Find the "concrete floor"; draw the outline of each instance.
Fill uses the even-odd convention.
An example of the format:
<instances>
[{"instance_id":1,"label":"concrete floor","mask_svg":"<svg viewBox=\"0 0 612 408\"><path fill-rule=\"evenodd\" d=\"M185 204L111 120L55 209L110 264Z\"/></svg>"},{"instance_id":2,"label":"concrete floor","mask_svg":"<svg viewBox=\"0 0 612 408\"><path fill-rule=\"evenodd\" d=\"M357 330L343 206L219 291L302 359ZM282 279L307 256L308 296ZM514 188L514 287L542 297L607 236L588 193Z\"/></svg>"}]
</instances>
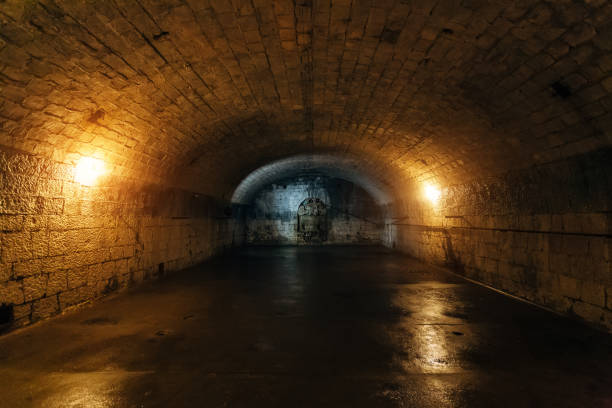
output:
<instances>
[{"instance_id":1,"label":"concrete floor","mask_svg":"<svg viewBox=\"0 0 612 408\"><path fill-rule=\"evenodd\" d=\"M490 407L612 407L612 337L459 279L437 268L376 248L286 248L251 248L232 258L219 258L187 272L174 275L69 314L0 338L0 407L313 407L317 406Z\"/></svg>"}]
</instances>

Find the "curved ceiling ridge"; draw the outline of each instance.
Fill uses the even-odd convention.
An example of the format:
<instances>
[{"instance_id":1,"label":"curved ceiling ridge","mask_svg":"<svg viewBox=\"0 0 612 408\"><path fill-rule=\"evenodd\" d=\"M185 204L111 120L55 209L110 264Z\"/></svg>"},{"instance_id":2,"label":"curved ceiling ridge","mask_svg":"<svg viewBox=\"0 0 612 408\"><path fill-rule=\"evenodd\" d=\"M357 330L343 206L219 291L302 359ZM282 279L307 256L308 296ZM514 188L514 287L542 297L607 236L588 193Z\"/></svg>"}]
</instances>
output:
<instances>
[{"instance_id":1,"label":"curved ceiling ridge","mask_svg":"<svg viewBox=\"0 0 612 408\"><path fill-rule=\"evenodd\" d=\"M231 202L237 204L247 204L256 192L265 186L283 179L314 171L327 176L340 178L350 181L359 186L369 193L379 205L390 204L393 200L393 195L391 189L385 182L370 174L358 158L343 154L321 153L323 154L303 154L292 156L271 162L252 171L245 177L233 191Z\"/></svg>"}]
</instances>

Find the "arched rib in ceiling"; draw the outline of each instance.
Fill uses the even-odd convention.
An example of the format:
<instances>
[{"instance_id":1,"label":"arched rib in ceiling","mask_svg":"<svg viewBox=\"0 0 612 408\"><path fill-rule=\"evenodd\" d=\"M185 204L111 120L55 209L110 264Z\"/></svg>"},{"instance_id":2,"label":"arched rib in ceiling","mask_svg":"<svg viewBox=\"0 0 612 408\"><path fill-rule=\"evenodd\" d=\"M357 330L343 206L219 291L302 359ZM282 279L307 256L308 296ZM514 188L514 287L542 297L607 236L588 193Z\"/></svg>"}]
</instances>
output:
<instances>
[{"instance_id":1,"label":"arched rib in ceiling","mask_svg":"<svg viewBox=\"0 0 612 408\"><path fill-rule=\"evenodd\" d=\"M253 171L245 177L233 192L231 202L237 204L249 204L253 196L265 186L289 177L297 176L314 172L331 177L341 178L352 182L367 191L379 205L390 205L393 201L393 191L386 183L368 174L362 162L353 157L328 154L311 154L295 156L272 162Z\"/></svg>"}]
</instances>

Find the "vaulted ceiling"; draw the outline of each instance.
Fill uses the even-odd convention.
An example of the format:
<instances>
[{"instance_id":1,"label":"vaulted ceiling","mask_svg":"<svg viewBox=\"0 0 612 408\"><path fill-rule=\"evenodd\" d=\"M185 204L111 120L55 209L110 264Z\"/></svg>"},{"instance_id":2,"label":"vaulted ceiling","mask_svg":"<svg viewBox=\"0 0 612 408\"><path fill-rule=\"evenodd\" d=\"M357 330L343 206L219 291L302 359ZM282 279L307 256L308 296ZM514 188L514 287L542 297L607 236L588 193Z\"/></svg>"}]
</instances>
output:
<instances>
[{"instance_id":1,"label":"vaulted ceiling","mask_svg":"<svg viewBox=\"0 0 612 408\"><path fill-rule=\"evenodd\" d=\"M559 159L612 143L612 3L606 0L571 1L507 0L146 0L6 0L0 3L0 145L70 162L80 155L100 156L128 176L159 181L170 177L187 188L227 195L252 170L271 161L297 154L339 152L356 156L381 178L400 180L435 178L448 184Z\"/></svg>"}]
</instances>

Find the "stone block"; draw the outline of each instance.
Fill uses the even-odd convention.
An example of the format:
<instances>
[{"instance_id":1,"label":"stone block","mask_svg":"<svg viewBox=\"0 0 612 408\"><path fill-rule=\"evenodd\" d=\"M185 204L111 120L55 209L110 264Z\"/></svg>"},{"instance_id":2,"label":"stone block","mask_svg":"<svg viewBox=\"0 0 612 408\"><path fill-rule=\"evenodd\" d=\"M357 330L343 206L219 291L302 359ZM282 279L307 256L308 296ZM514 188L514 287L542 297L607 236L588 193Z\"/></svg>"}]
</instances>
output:
<instances>
[{"instance_id":1,"label":"stone block","mask_svg":"<svg viewBox=\"0 0 612 408\"><path fill-rule=\"evenodd\" d=\"M20 232L16 233L11 233L3 234L2 239L2 261L6 263L22 261L32 259L32 254L30 242L30 234L26 232Z\"/></svg>"},{"instance_id":2,"label":"stone block","mask_svg":"<svg viewBox=\"0 0 612 408\"><path fill-rule=\"evenodd\" d=\"M562 253L549 253L549 268L550 272L555 273L561 275L567 275L570 270L569 260L568 256Z\"/></svg>"},{"instance_id":3,"label":"stone block","mask_svg":"<svg viewBox=\"0 0 612 408\"><path fill-rule=\"evenodd\" d=\"M46 274L41 274L33 276L22 279L23 286L23 290L26 302L42 298L45 294L46 290L47 280L48 278Z\"/></svg>"},{"instance_id":4,"label":"stone block","mask_svg":"<svg viewBox=\"0 0 612 408\"><path fill-rule=\"evenodd\" d=\"M34 258L43 258L49 255L49 234L45 231L31 231L30 234L31 244L31 256Z\"/></svg>"},{"instance_id":5,"label":"stone block","mask_svg":"<svg viewBox=\"0 0 612 408\"><path fill-rule=\"evenodd\" d=\"M5 303L18 305L24 303L25 300L22 281L10 281L6 282L0 282L0 303Z\"/></svg>"},{"instance_id":6,"label":"stone block","mask_svg":"<svg viewBox=\"0 0 612 408\"><path fill-rule=\"evenodd\" d=\"M49 231L49 256L54 256L67 254L70 250L69 244L70 238L67 231Z\"/></svg>"},{"instance_id":7,"label":"stone block","mask_svg":"<svg viewBox=\"0 0 612 408\"><path fill-rule=\"evenodd\" d=\"M563 243L562 252L569 255L583 256L587 254L588 250L589 239L587 237L576 235L565 235L563 238Z\"/></svg>"},{"instance_id":8,"label":"stone block","mask_svg":"<svg viewBox=\"0 0 612 408\"><path fill-rule=\"evenodd\" d=\"M83 303L84 302L95 298L101 295L97 288L97 285L86 285L78 288L79 296L79 297Z\"/></svg>"},{"instance_id":9,"label":"stone block","mask_svg":"<svg viewBox=\"0 0 612 408\"><path fill-rule=\"evenodd\" d=\"M119 275L124 276L122 275L127 275L129 272L128 264L128 260L126 259L121 259L116 261L115 262L115 272Z\"/></svg>"},{"instance_id":10,"label":"stone block","mask_svg":"<svg viewBox=\"0 0 612 408\"><path fill-rule=\"evenodd\" d=\"M133 284L137 284L142 283L145 279L145 272L142 270L131 270L130 273L130 282Z\"/></svg>"},{"instance_id":11,"label":"stone block","mask_svg":"<svg viewBox=\"0 0 612 408\"><path fill-rule=\"evenodd\" d=\"M565 232L578 233L582 232L582 227L583 225L581 215L572 213L568 213L563 215L563 224Z\"/></svg>"},{"instance_id":12,"label":"stone block","mask_svg":"<svg viewBox=\"0 0 612 408\"><path fill-rule=\"evenodd\" d=\"M573 313L587 321L602 324L603 322L603 314L604 310L600 307L596 306L586 303L577 301L579 302L575 302L572 309Z\"/></svg>"},{"instance_id":13,"label":"stone block","mask_svg":"<svg viewBox=\"0 0 612 408\"><path fill-rule=\"evenodd\" d=\"M32 95L27 97L23 100L22 105L26 109L35 111L37 110L41 110L47 106L49 102L44 99L44 98L37 96Z\"/></svg>"},{"instance_id":14,"label":"stone block","mask_svg":"<svg viewBox=\"0 0 612 408\"><path fill-rule=\"evenodd\" d=\"M559 296L560 292L560 282L559 284L560 277L554 273L550 273L546 271L538 271L537 276L537 286L541 292L546 293L546 297L549 299ZM542 302L545 304L549 304L549 302Z\"/></svg>"},{"instance_id":15,"label":"stone block","mask_svg":"<svg viewBox=\"0 0 612 408\"><path fill-rule=\"evenodd\" d=\"M12 278L13 276L13 265L11 264L4 263L0 263L0 282L5 282Z\"/></svg>"},{"instance_id":16,"label":"stone block","mask_svg":"<svg viewBox=\"0 0 612 408\"><path fill-rule=\"evenodd\" d=\"M59 271L55 272L48 273L47 287L46 285L46 296L52 296L56 294L64 291L68 289L68 284L67 275L66 271Z\"/></svg>"},{"instance_id":17,"label":"stone block","mask_svg":"<svg viewBox=\"0 0 612 408\"><path fill-rule=\"evenodd\" d=\"M551 217L551 231L556 232L561 232L565 231L564 220L564 219L563 215L559 214L552 214Z\"/></svg>"},{"instance_id":18,"label":"stone block","mask_svg":"<svg viewBox=\"0 0 612 408\"><path fill-rule=\"evenodd\" d=\"M603 308L606 307L606 296L605 287L600 284L593 283L586 281L582 281L580 284L580 299L584 302Z\"/></svg>"},{"instance_id":19,"label":"stone block","mask_svg":"<svg viewBox=\"0 0 612 408\"><path fill-rule=\"evenodd\" d=\"M48 217L43 215L29 215L24 217L24 221L23 226L24 230L34 232L39 232L48 229ZM32 238L36 238L35 236Z\"/></svg>"},{"instance_id":20,"label":"stone block","mask_svg":"<svg viewBox=\"0 0 612 408\"><path fill-rule=\"evenodd\" d=\"M588 240L588 255L593 258L597 260L606 260L607 254L609 250L609 245L608 240L610 239L603 237L590 237Z\"/></svg>"},{"instance_id":21,"label":"stone block","mask_svg":"<svg viewBox=\"0 0 612 408\"><path fill-rule=\"evenodd\" d=\"M529 260L529 253L527 248L513 248L512 252L512 259L511 257L512 263L513 263L517 265L526 266L530 263Z\"/></svg>"},{"instance_id":22,"label":"stone block","mask_svg":"<svg viewBox=\"0 0 612 408\"><path fill-rule=\"evenodd\" d=\"M595 234L605 234L609 232L609 229L606 217L606 214L600 213L590 213L583 216L582 221L582 231L586 233Z\"/></svg>"},{"instance_id":23,"label":"stone block","mask_svg":"<svg viewBox=\"0 0 612 408\"><path fill-rule=\"evenodd\" d=\"M35 321L46 318L59 313L59 305L57 296L53 296L40 299L33 302L32 301L31 320Z\"/></svg>"},{"instance_id":24,"label":"stone block","mask_svg":"<svg viewBox=\"0 0 612 408\"><path fill-rule=\"evenodd\" d=\"M86 284L88 279L88 269L85 265L80 267L78 267L66 270L67 281L69 289L76 288L82 286Z\"/></svg>"},{"instance_id":25,"label":"stone block","mask_svg":"<svg viewBox=\"0 0 612 408\"><path fill-rule=\"evenodd\" d=\"M612 265L609 261L599 260L592 260L590 268L591 275L594 281L605 285L612 284Z\"/></svg>"},{"instance_id":26,"label":"stone block","mask_svg":"<svg viewBox=\"0 0 612 408\"><path fill-rule=\"evenodd\" d=\"M114 260L120 259L124 257L123 254L123 247L117 246L110 248L111 259Z\"/></svg>"},{"instance_id":27,"label":"stone block","mask_svg":"<svg viewBox=\"0 0 612 408\"><path fill-rule=\"evenodd\" d=\"M579 288L579 281L574 278L561 275L559 278L559 285L560 295L573 299L579 299L580 295Z\"/></svg>"},{"instance_id":28,"label":"stone block","mask_svg":"<svg viewBox=\"0 0 612 408\"><path fill-rule=\"evenodd\" d=\"M24 228L24 215L0 215L0 229L3 233L16 232L22 231Z\"/></svg>"},{"instance_id":29,"label":"stone block","mask_svg":"<svg viewBox=\"0 0 612 408\"><path fill-rule=\"evenodd\" d=\"M104 262L102 265L102 274L101 276L102 280L107 280L111 278L116 275L115 261L107 261L109 262Z\"/></svg>"},{"instance_id":30,"label":"stone block","mask_svg":"<svg viewBox=\"0 0 612 408\"><path fill-rule=\"evenodd\" d=\"M90 265L88 266L87 281L87 285L90 286L95 286L97 282L101 281L100 280L104 279L103 263L95 263L97 264Z\"/></svg>"},{"instance_id":31,"label":"stone block","mask_svg":"<svg viewBox=\"0 0 612 408\"><path fill-rule=\"evenodd\" d=\"M65 199L61 198L45 198L43 202L43 208L42 213L48 215L57 215L63 213Z\"/></svg>"},{"instance_id":32,"label":"stone block","mask_svg":"<svg viewBox=\"0 0 612 408\"><path fill-rule=\"evenodd\" d=\"M24 319L28 319L27 323L29 323L30 318L32 310L32 303L24 303L26 304L21 304L13 306L13 316L15 321L18 321ZM22 323L26 324L26 322Z\"/></svg>"},{"instance_id":33,"label":"stone block","mask_svg":"<svg viewBox=\"0 0 612 408\"><path fill-rule=\"evenodd\" d=\"M528 264L532 266L539 271L543 271L548 272L549 270L549 256L548 252L544 251L537 251L535 252L531 252L529 256L529 260Z\"/></svg>"},{"instance_id":34,"label":"stone block","mask_svg":"<svg viewBox=\"0 0 612 408\"><path fill-rule=\"evenodd\" d=\"M48 256L42 259L42 270L45 272L53 272L68 268L67 267L65 261L65 256L60 255L58 256Z\"/></svg>"},{"instance_id":35,"label":"stone block","mask_svg":"<svg viewBox=\"0 0 612 408\"><path fill-rule=\"evenodd\" d=\"M60 310L64 310L69 307L81 303L87 299L82 299L82 293L79 288L74 288L61 293L58 296Z\"/></svg>"},{"instance_id":36,"label":"stone block","mask_svg":"<svg viewBox=\"0 0 612 408\"><path fill-rule=\"evenodd\" d=\"M34 275L40 274L42 271L42 266L43 262L42 259L34 259L32 260L17 262L13 264L13 275L14 279L22 279Z\"/></svg>"}]
</instances>

